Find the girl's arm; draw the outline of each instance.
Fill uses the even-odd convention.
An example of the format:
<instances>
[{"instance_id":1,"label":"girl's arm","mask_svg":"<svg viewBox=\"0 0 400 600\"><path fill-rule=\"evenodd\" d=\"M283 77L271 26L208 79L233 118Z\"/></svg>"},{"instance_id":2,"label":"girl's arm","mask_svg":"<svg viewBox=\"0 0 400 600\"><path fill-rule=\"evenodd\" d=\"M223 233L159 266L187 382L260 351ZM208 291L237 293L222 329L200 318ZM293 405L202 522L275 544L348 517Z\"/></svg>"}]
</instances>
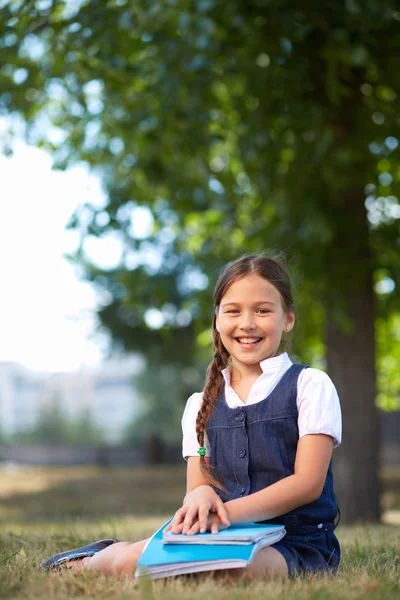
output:
<instances>
[{"instance_id":1,"label":"girl's arm","mask_svg":"<svg viewBox=\"0 0 400 600\"><path fill-rule=\"evenodd\" d=\"M200 465L200 457L193 456L189 456L187 459L186 489L187 495L198 487L204 485L208 485L206 480L201 470Z\"/></svg>"},{"instance_id":2,"label":"girl's arm","mask_svg":"<svg viewBox=\"0 0 400 600\"><path fill-rule=\"evenodd\" d=\"M186 523L198 522L198 530L205 531L207 526L207 520L210 513L218 515L220 528L229 526L225 507L222 501L204 477L200 467L200 457L192 454L198 449L198 443L196 431L196 420L202 399L202 393L195 393L188 399L182 419L183 441L183 456L187 458L187 484L186 495L183 501L183 505L175 514L174 518L166 529L176 533L186 532L189 527L186 527ZM211 527L213 532L218 532L218 523L214 522ZM209 452L206 436L204 442Z\"/></svg>"},{"instance_id":3,"label":"girl's arm","mask_svg":"<svg viewBox=\"0 0 400 600\"><path fill-rule=\"evenodd\" d=\"M293 474L251 495L226 502L225 506L229 520L232 524L254 522L270 519L286 513L298 507L314 501L321 495L324 485L329 464L332 456L333 440L331 436L320 434L310 434L299 438Z\"/></svg>"},{"instance_id":4,"label":"girl's arm","mask_svg":"<svg viewBox=\"0 0 400 600\"><path fill-rule=\"evenodd\" d=\"M224 506L227 512L227 516L231 524L240 524L261 521L276 517L315 500L321 495L332 454L333 446L333 437L322 434L311 434L301 437L298 443L293 475L287 477L257 492L245 497L226 502ZM198 533L200 529L200 523L194 511L188 511L176 521L175 533L179 533L184 529L189 535ZM208 518L207 524L215 528L221 520L214 510L210 509L207 514ZM204 512L202 526L207 520Z\"/></svg>"}]
</instances>

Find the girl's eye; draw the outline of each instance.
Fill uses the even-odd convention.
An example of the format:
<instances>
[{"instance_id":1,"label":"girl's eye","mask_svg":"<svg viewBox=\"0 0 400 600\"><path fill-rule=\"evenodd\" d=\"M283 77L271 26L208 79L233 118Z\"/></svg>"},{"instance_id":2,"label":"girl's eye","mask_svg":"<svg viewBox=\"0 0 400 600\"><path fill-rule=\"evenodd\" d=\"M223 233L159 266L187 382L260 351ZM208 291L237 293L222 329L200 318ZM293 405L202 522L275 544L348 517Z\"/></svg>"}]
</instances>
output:
<instances>
[{"instance_id":1,"label":"girl's eye","mask_svg":"<svg viewBox=\"0 0 400 600\"><path fill-rule=\"evenodd\" d=\"M233 309L225 311L230 314L231 313L236 313L236 314L240 312L240 311L236 309Z\"/></svg>"},{"instance_id":2,"label":"girl's eye","mask_svg":"<svg viewBox=\"0 0 400 600\"><path fill-rule=\"evenodd\" d=\"M262 314L266 314L270 312L270 310L266 309L258 309L257 313L258 312Z\"/></svg>"}]
</instances>

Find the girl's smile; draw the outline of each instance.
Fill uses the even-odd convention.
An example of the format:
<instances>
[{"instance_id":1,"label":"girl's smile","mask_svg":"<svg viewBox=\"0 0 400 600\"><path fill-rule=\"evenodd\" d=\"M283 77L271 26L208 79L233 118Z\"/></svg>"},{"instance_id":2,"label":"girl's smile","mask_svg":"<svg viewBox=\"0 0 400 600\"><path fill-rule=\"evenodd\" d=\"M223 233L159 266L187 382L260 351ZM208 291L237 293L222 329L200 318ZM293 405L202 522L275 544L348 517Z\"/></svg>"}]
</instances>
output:
<instances>
[{"instance_id":1,"label":"girl's smile","mask_svg":"<svg viewBox=\"0 0 400 600\"><path fill-rule=\"evenodd\" d=\"M227 290L222 298L216 319L216 327L220 335L222 343L231 356L233 367L239 368L255 366L258 368L261 361L274 356L278 353L283 332L292 329L294 322L294 312L286 314L283 309L281 297L277 289L271 282L256 273L252 273L235 281Z\"/></svg>"},{"instance_id":2,"label":"girl's smile","mask_svg":"<svg viewBox=\"0 0 400 600\"><path fill-rule=\"evenodd\" d=\"M262 340L264 338L260 337L254 338L245 337L241 337L243 338L238 337L237 340L240 345L247 350L247 349L251 349L256 347Z\"/></svg>"}]
</instances>

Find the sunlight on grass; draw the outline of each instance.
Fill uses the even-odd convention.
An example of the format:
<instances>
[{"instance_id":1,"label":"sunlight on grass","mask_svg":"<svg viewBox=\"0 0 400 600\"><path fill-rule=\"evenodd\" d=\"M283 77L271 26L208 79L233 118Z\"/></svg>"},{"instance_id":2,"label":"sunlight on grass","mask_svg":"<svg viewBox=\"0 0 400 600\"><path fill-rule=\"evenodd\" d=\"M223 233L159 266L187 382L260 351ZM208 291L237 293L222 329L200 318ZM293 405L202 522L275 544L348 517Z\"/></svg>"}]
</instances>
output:
<instances>
[{"instance_id":1,"label":"sunlight on grass","mask_svg":"<svg viewBox=\"0 0 400 600\"><path fill-rule=\"evenodd\" d=\"M7 466L0 467L1 486L0 491L0 499L16 494L26 494L43 491L60 484L62 482L72 480L86 480L99 475L100 469L93 467L85 467L47 468L43 467L35 468L22 465L11 464Z\"/></svg>"},{"instance_id":2,"label":"sunlight on grass","mask_svg":"<svg viewBox=\"0 0 400 600\"><path fill-rule=\"evenodd\" d=\"M107 578L90 573L75 575L70 572L50 573L37 570L43 559L57 552L80 546L103 537L134 541L147 538L167 520L180 504L184 491L185 470L183 466L131 469L107 469L80 467L61 469L24 468L0 470L2 481L0 503L0 598L28 600L66 600L72 598L106 598L156 600L182 600L188 598L196 600L210 600L210 597L225 600L309 600L400 599L400 528L392 525L339 526L337 532L342 548L342 563L336 577L311 576L294 580L285 584L269 582L233 586L207 577L196 580L192 578L181 578L138 584L132 579ZM395 519L400 509L398 480L386 473L384 479L387 494L391 494L391 509L386 511L386 516Z\"/></svg>"},{"instance_id":3,"label":"sunlight on grass","mask_svg":"<svg viewBox=\"0 0 400 600\"><path fill-rule=\"evenodd\" d=\"M303 577L284 584L273 582L255 582L250 585L234 585L221 581L216 582L208 576L195 580L189 577L151 582L136 583L133 579L108 578L87 572L76 575L70 572L52 573L42 572L37 568L43 559L53 553L111 534L120 539L141 539L148 536L164 521L164 516L156 519L139 518L128 518L115 521L87 522L83 521L60 525L42 523L29 525L28 529L21 524L9 525L1 536L0 563L1 597L13 599L29 598L62 600L77 597L125 599L129 598L179 600L190 598L197 600L207 600L211 597L225 600L276 599L280 600L333 599L391 599L400 598L400 560L399 528L385 526L339 527L339 536L342 545L343 557L341 568L335 577L317 576Z\"/></svg>"},{"instance_id":4,"label":"sunlight on grass","mask_svg":"<svg viewBox=\"0 0 400 600\"><path fill-rule=\"evenodd\" d=\"M43 520L59 521L79 518L96 519L134 515L145 515L172 514L180 505L185 491L185 465L164 467L116 468L84 467L54 468L43 468L23 467L15 469L0 469L1 486L2 492L0 498L0 522Z\"/></svg>"}]
</instances>

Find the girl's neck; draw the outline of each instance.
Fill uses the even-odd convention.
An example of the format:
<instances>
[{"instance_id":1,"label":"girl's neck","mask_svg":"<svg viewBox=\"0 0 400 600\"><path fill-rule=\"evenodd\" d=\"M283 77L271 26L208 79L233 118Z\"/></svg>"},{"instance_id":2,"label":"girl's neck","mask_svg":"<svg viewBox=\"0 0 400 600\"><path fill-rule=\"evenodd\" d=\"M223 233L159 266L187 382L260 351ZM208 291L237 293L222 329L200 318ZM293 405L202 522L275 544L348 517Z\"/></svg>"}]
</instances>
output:
<instances>
[{"instance_id":1,"label":"girl's neck","mask_svg":"<svg viewBox=\"0 0 400 600\"><path fill-rule=\"evenodd\" d=\"M244 369L242 364L239 369L233 365L232 365L230 373L230 385L244 404L246 404L252 387L262 373L262 370L259 364L257 365L246 365Z\"/></svg>"},{"instance_id":2,"label":"girl's neck","mask_svg":"<svg viewBox=\"0 0 400 600\"><path fill-rule=\"evenodd\" d=\"M238 365L232 360L232 365L230 371L230 377L231 385L233 386L236 384L242 384L246 382L254 382L263 372L261 367L259 363L252 365L244 365L242 364Z\"/></svg>"}]
</instances>

